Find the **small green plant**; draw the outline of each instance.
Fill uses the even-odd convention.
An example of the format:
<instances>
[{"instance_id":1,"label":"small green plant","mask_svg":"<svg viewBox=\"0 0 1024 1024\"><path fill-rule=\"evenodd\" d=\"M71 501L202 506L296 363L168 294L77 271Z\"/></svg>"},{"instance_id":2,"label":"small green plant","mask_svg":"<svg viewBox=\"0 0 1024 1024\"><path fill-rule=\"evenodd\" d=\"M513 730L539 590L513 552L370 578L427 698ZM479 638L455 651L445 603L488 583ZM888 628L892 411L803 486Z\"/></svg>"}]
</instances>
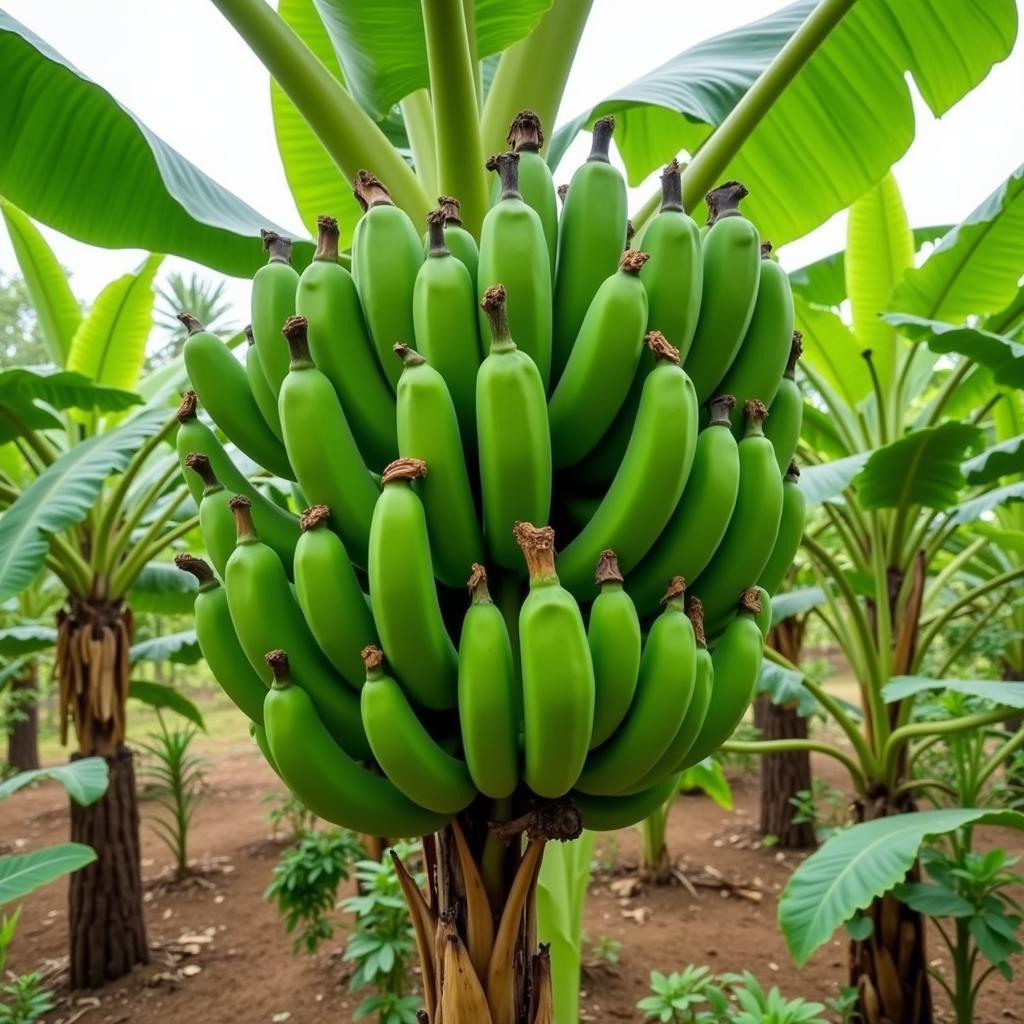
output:
<instances>
[{"instance_id":1,"label":"small green plant","mask_svg":"<svg viewBox=\"0 0 1024 1024\"><path fill-rule=\"evenodd\" d=\"M0 917L0 1024L34 1024L46 1013L53 1009L55 1005L50 992L42 986L41 976L36 972L7 976L6 969L7 950L13 940L20 913L20 906L12 915Z\"/></svg>"},{"instance_id":2,"label":"small green plant","mask_svg":"<svg viewBox=\"0 0 1024 1024\"><path fill-rule=\"evenodd\" d=\"M151 825L174 857L176 879L182 880L189 875L189 836L194 815L202 797L204 780L202 759L189 750L199 730L190 722L181 726L169 727L162 713L157 711L159 730L149 734L149 739L138 743L153 759L145 765L144 777L151 790L153 798L165 811L165 815L154 818Z\"/></svg>"},{"instance_id":3,"label":"small green plant","mask_svg":"<svg viewBox=\"0 0 1024 1024\"><path fill-rule=\"evenodd\" d=\"M709 967L690 965L680 972L673 972L667 975L652 970L650 977L651 994L638 1002L637 1008L643 1012L645 1019L658 1021L662 1024L710 1024L714 1019L709 1012L698 1008L709 1001L709 990L714 987L714 976Z\"/></svg>"},{"instance_id":4,"label":"small green plant","mask_svg":"<svg viewBox=\"0 0 1024 1024\"><path fill-rule=\"evenodd\" d=\"M282 837L293 845L297 844L308 834L317 830L318 817L305 807L294 795L287 791L280 791L266 794L261 802L272 805L266 815L266 820L270 823L272 834L275 838Z\"/></svg>"},{"instance_id":5,"label":"small green plant","mask_svg":"<svg viewBox=\"0 0 1024 1024\"><path fill-rule=\"evenodd\" d=\"M341 909L355 915L355 929L346 946L344 959L356 964L350 986L353 991L369 987L376 989L375 994L366 997L355 1011L352 1019L359 1020L376 1013L380 1024L415 1024L422 1001L418 995L411 994L412 978L411 964L415 951L414 934L393 862L389 856L382 861L362 860L356 864L356 876L360 892L342 901ZM404 864L417 849L417 844L399 844L394 849ZM417 885L423 885L424 877L417 873Z\"/></svg>"},{"instance_id":6,"label":"small green plant","mask_svg":"<svg viewBox=\"0 0 1024 1024\"><path fill-rule=\"evenodd\" d=\"M812 781L811 789L800 790L789 800L795 809L792 820L794 824L810 823L819 842L823 842L844 828L848 821L847 799L843 792L823 779L816 777Z\"/></svg>"},{"instance_id":7,"label":"small green plant","mask_svg":"<svg viewBox=\"0 0 1024 1024\"><path fill-rule=\"evenodd\" d=\"M825 998L825 1005L835 1016L837 1024L858 1024L860 1016L856 1009L858 998L857 990L853 987L842 986L837 996Z\"/></svg>"},{"instance_id":8,"label":"small green plant","mask_svg":"<svg viewBox=\"0 0 1024 1024\"><path fill-rule=\"evenodd\" d=\"M592 957L597 961L613 965L619 964L622 942L603 934L591 943L590 950Z\"/></svg>"},{"instance_id":9,"label":"small green plant","mask_svg":"<svg viewBox=\"0 0 1024 1024\"><path fill-rule=\"evenodd\" d=\"M279 914L285 919L286 934L294 934L293 952L297 954L303 949L310 954L315 953L321 942L335 934L332 914L336 906L338 888L341 882L348 879L353 866L364 856L364 851L355 834L347 830L331 829L326 831L305 833L294 848L287 850L273 870L273 878L264 893L264 899L275 903Z\"/></svg>"}]
</instances>

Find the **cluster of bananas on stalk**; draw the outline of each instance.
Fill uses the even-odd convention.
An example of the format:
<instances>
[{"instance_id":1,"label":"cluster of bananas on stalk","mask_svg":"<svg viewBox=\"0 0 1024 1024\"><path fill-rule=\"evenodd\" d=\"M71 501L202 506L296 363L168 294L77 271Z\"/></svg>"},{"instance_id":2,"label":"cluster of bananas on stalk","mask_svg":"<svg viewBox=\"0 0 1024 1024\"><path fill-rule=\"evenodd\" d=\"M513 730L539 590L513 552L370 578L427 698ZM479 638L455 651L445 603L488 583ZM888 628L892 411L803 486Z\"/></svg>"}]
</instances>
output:
<instances>
[{"instance_id":1,"label":"cluster of bananas on stalk","mask_svg":"<svg viewBox=\"0 0 1024 1024\"><path fill-rule=\"evenodd\" d=\"M747 190L731 181L707 194L708 226L701 228L682 209L679 165L664 168L661 211L630 241L624 181L608 158L614 120L597 120L589 158L563 193L552 184L537 116L525 111L512 123L508 150L487 162L498 178L478 242L461 226L458 201L443 196L423 235L374 176L361 171L353 189L365 212L354 230L350 272L339 258L337 222L322 216L315 258L300 275L290 264L290 241L264 233L269 262L253 277L250 344L244 364L190 316L185 356L192 386L179 411L178 452L195 499L209 561L179 555L178 564L199 578L195 623L203 653L222 687L251 720L264 755L292 791L319 816L366 834L413 837L436 831L482 795L499 821L546 800L570 799L590 829L620 828L644 817L670 793L680 770L706 757L730 736L753 698L771 614L769 600L797 550L805 513L792 457L800 430L801 399L792 374L800 348L787 276L738 207ZM197 411L201 406L232 445L292 487L300 517L254 486Z\"/></svg>"}]
</instances>

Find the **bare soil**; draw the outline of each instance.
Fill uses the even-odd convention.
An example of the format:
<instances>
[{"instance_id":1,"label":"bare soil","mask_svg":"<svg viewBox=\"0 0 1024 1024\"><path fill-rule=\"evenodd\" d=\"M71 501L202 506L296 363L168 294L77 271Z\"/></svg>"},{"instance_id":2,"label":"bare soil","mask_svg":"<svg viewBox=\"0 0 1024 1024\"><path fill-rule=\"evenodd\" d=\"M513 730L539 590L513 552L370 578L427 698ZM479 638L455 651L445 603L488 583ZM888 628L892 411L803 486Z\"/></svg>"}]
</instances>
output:
<instances>
[{"instance_id":1,"label":"bare soil","mask_svg":"<svg viewBox=\"0 0 1024 1024\"><path fill-rule=\"evenodd\" d=\"M67 885L57 882L26 900L8 967L16 971L43 969L60 1000L46 1024L169 1024L203 1022L330 1024L349 1021L362 996L351 995L339 953L347 937L342 926L318 956L294 955L282 924L262 895L283 847L269 835L264 796L279 789L279 783L240 729L208 756L208 793L198 812L193 839L193 855L208 873L180 887L161 881L168 867L168 853L145 823L156 809L143 803L143 873L147 883L147 920L152 964L98 992L68 993L66 979ZM761 846L757 841L757 778L733 779L737 807L730 814L703 797L680 797L670 819L669 847L683 874L695 883L693 893L680 884L623 895L639 851L632 829L598 840L598 858L605 869L594 879L586 909L585 931L592 941L604 935L622 943L619 964L590 963L583 979L582 1019L596 1022L641 1021L636 1002L647 994L650 970L668 972L692 963L709 965L716 971L751 970L766 985L778 985L785 994L823 1000L845 983L845 941L837 937L801 971L792 964L776 925L777 896L800 857ZM68 806L59 788L49 785L20 794L0 807L0 846L25 850L67 839ZM1024 1020L1024 980L1009 984L998 978L987 987L977 1024ZM843 776L829 763L815 763L815 770L840 787ZM1024 851L1020 838L1006 832L991 838ZM932 962L949 965L936 937L931 946ZM951 1020L941 992L935 992L941 1020Z\"/></svg>"}]
</instances>

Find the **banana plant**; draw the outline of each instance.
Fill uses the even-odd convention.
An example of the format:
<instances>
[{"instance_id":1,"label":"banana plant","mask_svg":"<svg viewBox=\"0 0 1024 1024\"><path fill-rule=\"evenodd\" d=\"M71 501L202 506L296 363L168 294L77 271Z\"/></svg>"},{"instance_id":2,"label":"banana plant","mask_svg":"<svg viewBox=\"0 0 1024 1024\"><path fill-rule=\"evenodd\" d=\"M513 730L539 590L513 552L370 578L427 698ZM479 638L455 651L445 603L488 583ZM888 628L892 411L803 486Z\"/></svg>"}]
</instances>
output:
<instances>
[{"instance_id":1,"label":"banana plant","mask_svg":"<svg viewBox=\"0 0 1024 1024\"><path fill-rule=\"evenodd\" d=\"M1024 495L1018 476L1024 467L1024 437L998 442L998 424L1019 408L1017 394L1024 350L1010 338L1024 314L1018 286L1024 255L1017 224L1024 209L1024 167L938 242L920 266L915 267L915 245L895 180L890 174L851 207L842 275L834 258L795 276L798 325L805 335L801 379L804 397L801 486L812 509L801 546L822 596L813 613L843 652L860 687L863 725L822 687L804 677L803 682L848 740L845 748L817 739L730 743L731 749L762 754L802 750L831 755L848 769L855 792L855 818L865 822L913 811L933 780L914 777L909 768L916 744L932 736L968 732L1017 715L1007 703L940 722L912 720L917 689L897 686L900 677L917 677L951 623L966 617L976 632L988 621L976 613L981 602L1005 603L1024 573L1024 565L983 549L992 542L975 536L999 510L1016 513L1009 504ZM894 905L878 898L864 912L877 926L871 942L856 938L851 944L851 976L860 994L860 1012L870 1021L875 1010L888 1019L928 1021L931 1014L922 920L915 910L899 903L900 927L889 927ZM895 989L884 975L889 956L908 966ZM776 650L765 655L800 680L799 669ZM942 670L952 666L965 647L946 651ZM904 1017L897 1005L916 1009ZM849 318L838 312L848 302Z\"/></svg>"},{"instance_id":2,"label":"banana plant","mask_svg":"<svg viewBox=\"0 0 1024 1024\"><path fill-rule=\"evenodd\" d=\"M0 382L0 601L53 582L61 589L54 629L20 637L23 646L51 646L54 656L62 743L73 735L77 756L101 756L109 764L110 786L103 798L89 807L72 805L71 838L97 850L97 864L86 868L73 887L70 911L71 975L73 986L94 986L147 958L139 862L138 817L131 752L124 746L135 601L143 589L151 591L167 576L151 563L196 526L197 518L168 443L178 424L157 379L146 382L157 394L146 404L136 391L152 320L154 279L162 257L147 257L137 272L122 276L104 288L84 316L51 250L24 212L5 202L2 211L54 366L4 369ZM91 940L95 934L107 936L102 944Z\"/></svg>"}]
</instances>

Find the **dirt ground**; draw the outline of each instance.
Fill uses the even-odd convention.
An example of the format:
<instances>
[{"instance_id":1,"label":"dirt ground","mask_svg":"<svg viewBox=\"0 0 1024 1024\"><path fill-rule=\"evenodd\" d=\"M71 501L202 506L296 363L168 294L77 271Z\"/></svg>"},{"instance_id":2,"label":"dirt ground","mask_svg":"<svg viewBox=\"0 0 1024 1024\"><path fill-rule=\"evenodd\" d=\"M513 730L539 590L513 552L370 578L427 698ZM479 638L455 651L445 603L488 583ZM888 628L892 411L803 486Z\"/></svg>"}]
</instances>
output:
<instances>
[{"instance_id":1,"label":"dirt ground","mask_svg":"<svg viewBox=\"0 0 1024 1024\"><path fill-rule=\"evenodd\" d=\"M295 956L274 909L261 898L283 846L270 837L264 797L280 785L238 726L235 736L222 737L207 755L208 793L199 810L192 843L195 859L218 870L204 884L168 891L157 884L169 858L144 820L153 815L153 805L143 804L144 875L148 884L147 919L153 962L97 993L67 993L64 961L66 938L66 882L55 883L26 900L8 967L14 970L44 969L60 1000L45 1024L167 1024L235 1021L250 1024L336 1024L348 1021L361 998L350 994L338 953L347 938L342 927L317 957ZM701 882L692 894L685 887L645 888L627 899L611 888L635 866L638 845L631 829L599 841L598 858L616 868L595 878L586 907L585 930L591 941L605 935L621 943L620 963L590 967L583 980L582 1019L596 1022L641 1021L635 1003L647 993L650 970L677 970L690 963L708 964L716 971L752 970L765 985L777 984L786 995L821 999L835 994L845 977L845 945L840 938L820 950L804 970L795 968L775 924L777 896L799 858L760 846L756 840L757 778L734 779L736 809L730 814L703 797L680 797L670 818L669 848L685 873ZM13 798L0 808L0 847L25 850L66 839L68 813L62 791L49 784ZM1024 979L1011 984L998 979L988 986L977 1024L1024 1020ZM749 893L746 898L713 887L716 875ZM815 768L837 786L843 779L830 763ZM951 1019L940 992L935 991L940 1021ZM934 963L948 963L936 940L930 947Z\"/></svg>"}]
</instances>

